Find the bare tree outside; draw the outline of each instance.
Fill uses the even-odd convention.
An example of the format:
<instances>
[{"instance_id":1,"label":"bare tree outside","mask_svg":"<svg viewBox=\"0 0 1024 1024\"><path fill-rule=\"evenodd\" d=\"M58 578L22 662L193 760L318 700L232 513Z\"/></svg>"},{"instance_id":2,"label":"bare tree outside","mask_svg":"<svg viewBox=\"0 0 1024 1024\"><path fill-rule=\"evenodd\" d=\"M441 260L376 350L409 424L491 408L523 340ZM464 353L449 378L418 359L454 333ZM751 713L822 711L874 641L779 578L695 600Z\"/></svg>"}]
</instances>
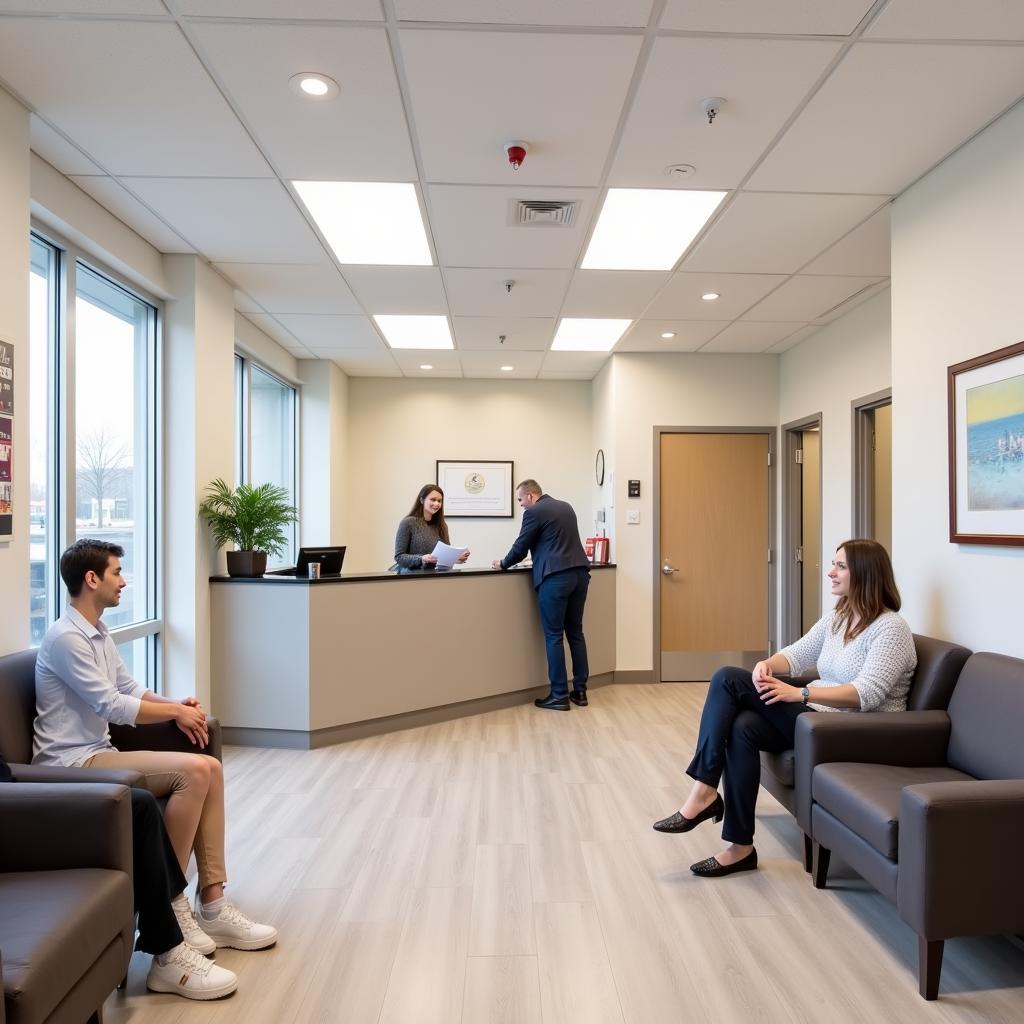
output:
<instances>
[{"instance_id":1,"label":"bare tree outside","mask_svg":"<svg viewBox=\"0 0 1024 1024\"><path fill-rule=\"evenodd\" d=\"M77 476L80 489L97 503L97 528L103 528L103 503L105 498L113 495L118 478L125 468L130 456L129 448L108 435L103 427L78 440L78 455Z\"/></svg>"}]
</instances>

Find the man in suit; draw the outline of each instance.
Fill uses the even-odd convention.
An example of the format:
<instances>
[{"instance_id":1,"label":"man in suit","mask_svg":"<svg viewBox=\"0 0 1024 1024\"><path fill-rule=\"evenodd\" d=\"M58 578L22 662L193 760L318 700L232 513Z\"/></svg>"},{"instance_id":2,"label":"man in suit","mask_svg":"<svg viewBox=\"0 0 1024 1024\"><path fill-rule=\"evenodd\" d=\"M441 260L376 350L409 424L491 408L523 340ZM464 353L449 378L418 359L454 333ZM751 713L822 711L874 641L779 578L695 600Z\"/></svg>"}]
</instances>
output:
<instances>
[{"instance_id":1,"label":"man in suit","mask_svg":"<svg viewBox=\"0 0 1024 1024\"><path fill-rule=\"evenodd\" d=\"M533 560L532 575L538 598L545 639L550 689L548 696L534 701L538 708L566 711L570 710L570 700L578 706L587 706L588 659L583 627L583 615L590 578L589 563L579 536L575 512L569 504L544 494L536 480L528 479L519 484L516 491L517 501L524 511L520 534L506 556L492 562L492 568L505 570L517 564L530 552ZM573 689L569 694L562 634L568 639L573 669Z\"/></svg>"}]
</instances>

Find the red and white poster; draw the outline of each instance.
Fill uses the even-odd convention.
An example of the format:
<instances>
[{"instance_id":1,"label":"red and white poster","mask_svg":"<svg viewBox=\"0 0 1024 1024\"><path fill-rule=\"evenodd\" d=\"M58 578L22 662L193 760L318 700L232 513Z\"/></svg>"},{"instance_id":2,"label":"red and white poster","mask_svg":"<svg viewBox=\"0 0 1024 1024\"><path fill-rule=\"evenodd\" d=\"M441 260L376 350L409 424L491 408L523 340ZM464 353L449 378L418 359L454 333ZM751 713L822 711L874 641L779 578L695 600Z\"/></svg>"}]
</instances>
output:
<instances>
[{"instance_id":1,"label":"red and white poster","mask_svg":"<svg viewBox=\"0 0 1024 1024\"><path fill-rule=\"evenodd\" d=\"M13 429L12 420L7 417L0 417L0 538L11 536L13 523L12 490L13 460Z\"/></svg>"},{"instance_id":2,"label":"red and white poster","mask_svg":"<svg viewBox=\"0 0 1024 1024\"><path fill-rule=\"evenodd\" d=\"M14 349L12 343L0 341L0 415L11 416L14 412Z\"/></svg>"}]
</instances>

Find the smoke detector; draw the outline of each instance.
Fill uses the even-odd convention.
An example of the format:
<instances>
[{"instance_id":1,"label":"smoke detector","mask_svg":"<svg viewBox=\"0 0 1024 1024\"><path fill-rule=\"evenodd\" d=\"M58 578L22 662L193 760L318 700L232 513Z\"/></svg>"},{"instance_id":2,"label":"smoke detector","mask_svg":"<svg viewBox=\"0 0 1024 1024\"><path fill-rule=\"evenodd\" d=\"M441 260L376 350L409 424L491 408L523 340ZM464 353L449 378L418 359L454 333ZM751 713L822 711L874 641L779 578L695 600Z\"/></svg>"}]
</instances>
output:
<instances>
[{"instance_id":1,"label":"smoke detector","mask_svg":"<svg viewBox=\"0 0 1024 1024\"><path fill-rule=\"evenodd\" d=\"M508 160L514 171L518 169L524 161L529 147L528 143L521 141L511 141L504 144L504 149Z\"/></svg>"},{"instance_id":2,"label":"smoke detector","mask_svg":"<svg viewBox=\"0 0 1024 1024\"><path fill-rule=\"evenodd\" d=\"M710 125L712 124L727 101L721 97L709 97L702 100L701 107Z\"/></svg>"},{"instance_id":3,"label":"smoke detector","mask_svg":"<svg viewBox=\"0 0 1024 1024\"><path fill-rule=\"evenodd\" d=\"M667 166L664 170L665 175L674 179L684 179L692 177L696 173L696 169L693 165L682 163Z\"/></svg>"}]
</instances>

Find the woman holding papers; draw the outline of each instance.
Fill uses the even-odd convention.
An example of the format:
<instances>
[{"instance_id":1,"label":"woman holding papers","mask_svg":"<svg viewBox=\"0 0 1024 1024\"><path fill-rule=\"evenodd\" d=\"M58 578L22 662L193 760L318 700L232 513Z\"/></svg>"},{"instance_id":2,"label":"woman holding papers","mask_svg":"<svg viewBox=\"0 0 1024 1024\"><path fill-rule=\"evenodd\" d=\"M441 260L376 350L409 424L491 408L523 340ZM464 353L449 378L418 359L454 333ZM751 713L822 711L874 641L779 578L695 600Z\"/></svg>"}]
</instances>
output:
<instances>
[{"instance_id":1,"label":"woman holding papers","mask_svg":"<svg viewBox=\"0 0 1024 1024\"><path fill-rule=\"evenodd\" d=\"M449 531L444 518L443 505L444 498L443 491L435 484L427 484L421 488L409 514L400 521L395 542L395 562L400 572L434 568L438 560L433 553L438 543L450 544ZM467 548L454 560L459 564L466 562L470 553Z\"/></svg>"}]
</instances>

